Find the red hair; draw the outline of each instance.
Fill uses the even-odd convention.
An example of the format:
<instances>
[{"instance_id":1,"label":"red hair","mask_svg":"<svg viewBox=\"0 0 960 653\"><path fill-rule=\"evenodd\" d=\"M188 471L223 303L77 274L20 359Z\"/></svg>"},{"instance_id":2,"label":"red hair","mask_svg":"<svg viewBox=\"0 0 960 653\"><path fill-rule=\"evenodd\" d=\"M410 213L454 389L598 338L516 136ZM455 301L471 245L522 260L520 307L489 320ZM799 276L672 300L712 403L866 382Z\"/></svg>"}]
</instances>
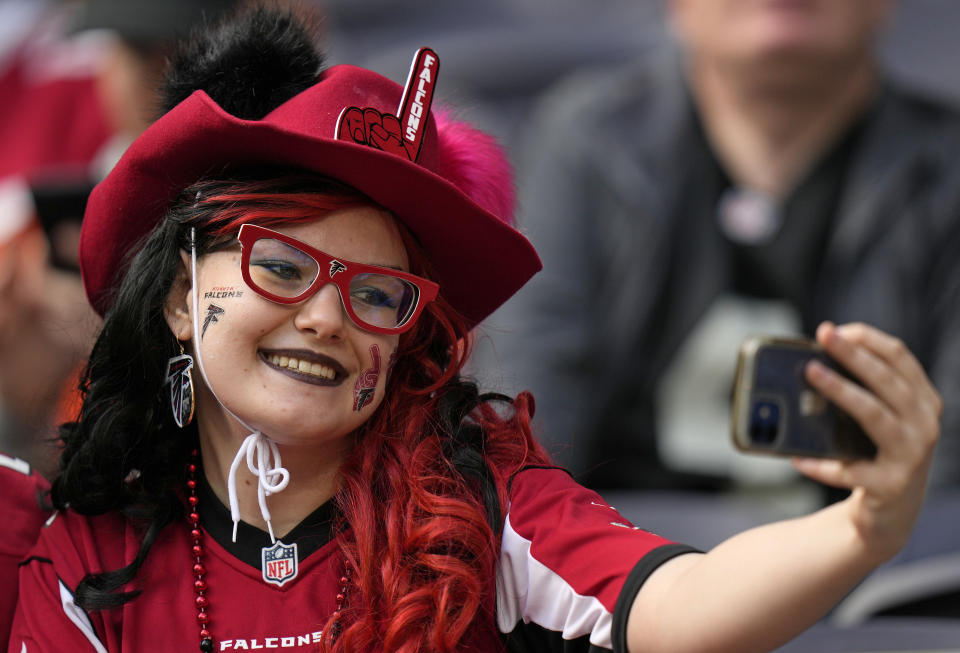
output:
<instances>
[{"instance_id":1,"label":"red hair","mask_svg":"<svg viewBox=\"0 0 960 653\"><path fill-rule=\"evenodd\" d=\"M463 386L457 375L469 353L465 322L441 299L430 306L400 348L399 358L388 384L386 400L357 435L357 444L341 469L342 482L339 499L345 522L352 527L339 536L360 597L350 594L351 620L332 651L364 651L378 649L400 652L455 651L475 628L494 628L494 583L499 552L499 523L492 526L487 519L491 506L486 505L476 479L466 477L450 460L456 424L445 424L440 406ZM497 502L494 512L501 517L506 509L506 485L510 476L526 464L543 464L547 459L531 436L529 395L519 396L509 417L503 418L490 403L479 403L469 416L483 434L482 455ZM435 357L441 348L450 354L446 365ZM384 528L368 528L368 524L384 524Z\"/></svg>"},{"instance_id":2,"label":"red hair","mask_svg":"<svg viewBox=\"0 0 960 653\"><path fill-rule=\"evenodd\" d=\"M324 637L322 651L389 651L393 653L449 652L468 642L476 629L495 629L494 597L500 526L507 506L507 483L511 475L526 465L548 463L547 457L531 435L532 398L523 392L506 412L478 395L475 387L460 380L459 373L471 351L467 321L444 300L442 287L438 299L426 307L415 326L401 336L397 360L389 378L384 402L354 435L355 445L341 467L337 499L342 522L336 539L351 572L351 585L337 639ZM209 209L207 226L220 235L237 230L242 223L277 224L312 220L341 207L376 204L352 191L276 193L276 180L215 187L199 202L201 209ZM413 273L431 278L430 263L409 230L400 228ZM466 445L475 448L482 472L479 476L465 473L452 458ZM465 424L477 441L466 443L457 440ZM323 630L332 633L333 616Z\"/></svg>"},{"instance_id":3,"label":"red hair","mask_svg":"<svg viewBox=\"0 0 960 653\"><path fill-rule=\"evenodd\" d=\"M243 223L253 223L263 226L309 222L337 210L362 206L376 206L372 201L360 192L331 180L304 173L293 173L281 191L278 179L266 179L236 182L211 181L201 182L191 187L187 194L195 192L196 206L202 210L205 229L217 235L235 234Z\"/></svg>"}]
</instances>

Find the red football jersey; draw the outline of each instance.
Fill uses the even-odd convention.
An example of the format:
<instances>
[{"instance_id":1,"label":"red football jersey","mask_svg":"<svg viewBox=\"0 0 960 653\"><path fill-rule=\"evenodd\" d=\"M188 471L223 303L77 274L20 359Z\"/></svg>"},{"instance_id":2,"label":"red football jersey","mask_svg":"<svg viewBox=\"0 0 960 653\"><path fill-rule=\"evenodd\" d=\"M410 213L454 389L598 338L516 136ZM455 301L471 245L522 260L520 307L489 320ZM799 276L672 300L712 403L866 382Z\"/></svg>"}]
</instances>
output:
<instances>
[{"instance_id":1,"label":"red football jersey","mask_svg":"<svg viewBox=\"0 0 960 653\"><path fill-rule=\"evenodd\" d=\"M510 504L503 528L500 569L495 582L497 629L478 633L465 651L596 651L622 648L627 611L643 580L664 560L692 550L632 526L595 493L576 484L565 471L552 468L530 468L514 476L510 489ZM141 534L117 514L86 518L69 512L57 516L43 533L29 563L21 568L21 600L9 649L10 653L68 651L195 651L199 642L190 538L186 522L169 526L158 538L132 588L143 593L120 609L85 612L73 603L73 592L85 573L116 569L130 562L138 550ZM325 623L335 607L344 564L330 536L330 507L325 505L282 539L286 545L297 545L296 560L270 544L267 534L241 522L237 545L231 542L228 510L206 488L200 493L211 622L216 651L274 649L314 651Z\"/></svg>"},{"instance_id":2,"label":"red football jersey","mask_svg":"<svg viewBox=\"0 0 960 653\"><path fill-rule=\"evenodd\" d=\"M25 461L0 454L0 521L3 525L3 535L0 539L0 605L0 636L5 641L9 634L17 599L18 567L36 542L44 522L50 515L40 508L40 497L48 488L47 482L28 465Z\"/></svg>"}]
</instances>

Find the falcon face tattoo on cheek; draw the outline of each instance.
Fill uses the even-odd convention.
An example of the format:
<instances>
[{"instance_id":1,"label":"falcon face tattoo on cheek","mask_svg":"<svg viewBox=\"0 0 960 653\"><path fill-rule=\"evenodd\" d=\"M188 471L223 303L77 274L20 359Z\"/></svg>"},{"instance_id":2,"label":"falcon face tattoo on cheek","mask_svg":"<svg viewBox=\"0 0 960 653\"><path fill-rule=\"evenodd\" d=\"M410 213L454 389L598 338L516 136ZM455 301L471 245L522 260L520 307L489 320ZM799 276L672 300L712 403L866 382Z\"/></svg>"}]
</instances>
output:
<instances>
[{"instance_id":1,"label":"falcon face tattoo on cheek","mask_svg":"<svg viewBox=\"0 0 960 653\"><path fill-rule=\"evenodd\" d=\"M380 373L381 367L381 362L380 353L378 345L374 344L370 346L370 352L373 363L371 368L365 370L359 375L355 384L354 392L355 396L354 405L354 410L358 412L365 406L369 404L373 399Z\"/></svg>"},{"instance_id":2,"label":"falcon face tattoo on cheek","mask_svg":"<svg viewBox=\"0 0 960 653\"><path fill-rule=\"evenodd\" d=\"M206 313L201 331L201 340L204 336L208 327L211 323L218 322L218 317L224 313L224 309L214 304L209 304Z\"/></svg>"}]
</instances>

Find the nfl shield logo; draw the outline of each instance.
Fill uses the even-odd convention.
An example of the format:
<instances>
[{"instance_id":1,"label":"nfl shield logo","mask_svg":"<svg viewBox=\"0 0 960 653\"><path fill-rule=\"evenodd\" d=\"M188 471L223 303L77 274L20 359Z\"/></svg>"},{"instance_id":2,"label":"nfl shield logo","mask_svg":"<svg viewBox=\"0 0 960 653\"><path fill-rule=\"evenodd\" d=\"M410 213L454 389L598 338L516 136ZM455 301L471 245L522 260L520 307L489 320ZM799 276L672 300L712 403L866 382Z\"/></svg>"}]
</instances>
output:
<instances>
[{"instance_id":1,"label":"nfl shield logo","mask_svg":"<svg viewBox=\"0 0 960 653\"><path fill-rule=\"evenodd\" d=\"M270 547L262 547L262 575L265 582L281 586L296 577L298 572L297 553L297 544L286 545L278 540Z\"/></svg>"}]
</instances>

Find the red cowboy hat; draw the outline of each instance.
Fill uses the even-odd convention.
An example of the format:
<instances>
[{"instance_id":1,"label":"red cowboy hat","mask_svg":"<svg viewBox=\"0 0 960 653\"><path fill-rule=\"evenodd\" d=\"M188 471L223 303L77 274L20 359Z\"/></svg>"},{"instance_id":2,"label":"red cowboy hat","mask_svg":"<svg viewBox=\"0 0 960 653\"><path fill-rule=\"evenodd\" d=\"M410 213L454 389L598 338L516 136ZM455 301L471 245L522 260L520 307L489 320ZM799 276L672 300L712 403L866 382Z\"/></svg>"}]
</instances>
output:
<instances>
[{"instance_id":1,"label":"red cowboy hat","mask_svg":"<svg viewBox=\"0 0 960 653\"><path fill-rule=\"evenodd\" d=\"M133 142L113 170L91 193L84 216L80 244L80 264L87 297L102 316L112 303L112 288L120 281L131 250L155 227L180 191L201 178L250 165L295 167L324 174L356 188L393 213L418 238L435 269L442 296L475 326L519 289L542 265L531 243L511 225L512 215L496 215L482 207L450 180L484 173L471 169L451 172L448 162L458 154L443 151L446 145L427 103L423 112L428 114L419 151L410 157L356 142L358 134L343 133L338 139L338 118L350 107L355 115L386 119L395 115L402 99L413 97L402 86L372 71L342 64L325 70L314 84L258 120L244 120L229 114L203 91L197 91L165 114ZM512 187L502 191L512 196Z\"/></svg>"}]
</instances>

